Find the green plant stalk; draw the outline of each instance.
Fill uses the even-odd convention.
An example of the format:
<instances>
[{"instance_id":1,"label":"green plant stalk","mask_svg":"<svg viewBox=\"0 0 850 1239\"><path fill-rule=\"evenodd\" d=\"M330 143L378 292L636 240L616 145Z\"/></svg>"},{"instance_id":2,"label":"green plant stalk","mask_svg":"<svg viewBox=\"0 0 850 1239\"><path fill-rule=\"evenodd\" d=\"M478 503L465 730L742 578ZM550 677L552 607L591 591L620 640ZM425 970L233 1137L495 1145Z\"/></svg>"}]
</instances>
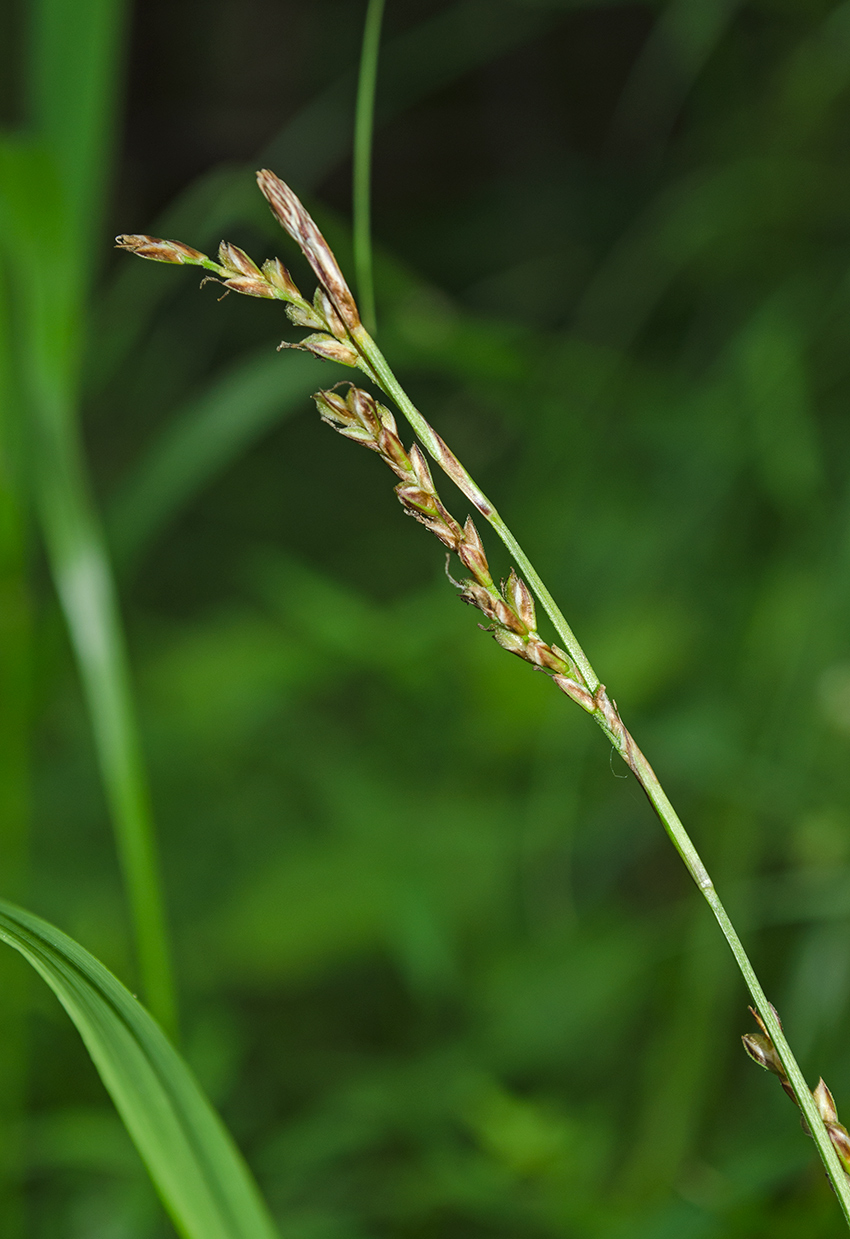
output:
<instances>
[{"instance_id":1,"label":"green plant stalk","mask_svg":"<svg viewBox=\"0 0 850 1239\"><path fill-rule=\"evenodd\" d=\"M3 895L18 898L23 896L29 850L32 651L32 609L29 588L28 522L20 474L20 454L11 412L15 399L6 282L0 282L0 870ZM4 996L0 1018L0 1232L9 1239L19 1239L24 1234L23 1167L23 1119L27 1086L26 1037L27 980L9 959L0 961L0 990Z\"/></svg>"},{"instance_id":2,"label":"green plant stalk","mask_svg":"<svg viewBox=\"0 0 850 1239\"><path fill-rule=\"evenodd\" d=\"M58 214L55 203L47 197L49 162L43 158L30 160L23 149L2 162L7 199L11 265L18 287L17 371L23 388L5 412L25 443L33 505L39 514L50 565L80 671L130 905L141 983L152 1010L170 1032L175 1028L175 1000L154 833L117 603L105 542L90 495L77 418L76 387L81 346L79 325L84 313L79 286L46 246L42 255L37 236L28 232L27 221L46 211ZM43 232L53 223L56 237L63 239L59 220L46 216ZM54 252L64 252L58 241Z\"/></svg>"},{"instance_id":3,"label":"green plant stalk","mask_svg":"<svg viewBox=\"0 0 850 1239\"><path fill-rule=\"evenodd\" d=\"M374 122L374 107L382 20L385 0L369 0L365 21L359 73L355 117L353 161L353 228L354 262L361 313L370 333L376 329L376 317L371 230L371 163Z\"/></svg>"},{"instance_id":4,"label":"green plant stalk","mask_svg":"<svg viewBox=\"0 0 850 1239\"><path fill-rule=\"evenodd\" d=\"M585 706L637 778L683 862L712 911L729 946L757 1010L774 1045L833 1186L845 1219L850 1227L850 1180L843 1170L807 1084L743 946L694 845L650 765L620 721L616 708L606 708L607 694L570 627L533 565L495 508L407 396L372 337L361 325L350 330L351 336L384 391L397 405L428 452L488 521L509 551L548 615L562 643L583 676L594 704Z\"/></svg>"},{"instance_id":5,"label":"green plant stalk","mask_svg":"<svg viewBox=\"0 0 850 1239\"><path fill-rule=\"evenodd\" d=\"M141 981L148 1006L171 1036L178 1022L155 835L134 707L126 652L111 572L100 527L89 497L79 447L70 421L44 421L37 483L40 514L52 572L77 658L95 738L97 754L113 824L132 920Z\"/></svg>"},{"instance_id":6,"label":"green plant stalk","mask_svg":"<svg viewBox=\"0 0 850 1239\"><path fill-rule=\"evenodd\" d=\"M72 7L60 0L36 0L28 21L26 95L30 133L0 141L0 208L3 241L16 287L16 367L21 390L8 415L16 422L31 464L27 481L41 523L50 566L80 672L129 903L141 984L154 1014L172 1034L176 1028L175 999L155 837L118 605L106 544L91 495L79 425L80 374L84 358L87 305L115 135L126 12L126 0L82 0Z\"/></svg>"},{"instance_id":7,"label":"green plant stalk","mask_svg":"<svg viewBox=\"0 0 850 1239\"><path fill-rule=\"evenodd\" d=\"M699 855L646 758L635 743L559 608L507 525L461 463L410 400L360 318L355 301L324 238L292 190L267 168L257 173L259 186L279 222L302 249L321 284L312 305L305 301L278 259L260 268L243 252L222 242L219 263L180 242L162 240L142 234L117 237L119 247L154 261L198 265L217 271L225 286L244 294L286 301L292 322L309 329L322 325L329 334L313 334L295 347L361 370L398 406L430 455L498 534L552 621L565 650L547 649L561 669L555 676L557 686L591 715L639 781L696 884L711 907L749 989L766 1034L772 1040L771 1055L777 1056L832 1182L846 1220L850 1226L850 1176L845 1175L826 1126L746 954ZM412 494L398 490L400 500L414 516L431 510L433 483L410 462L399 473L396 454L375 438L375 424L325 391L323 418L351 437L373 443L403 480L412 470ZM495 620L495 636L501 623L498 605L515 606L503 591L500 599L488 571L468 600ZM469 552L458 525L454 533L444 521L438 536L447 545L455 547L465 563ZM536 621L515 615L516 626L502 635L529 633ZM850 1137L836 1119L832 1127L843 1148ZM548 666L541 649L536 647L535 665ZM505 647L526 658L529 654L509 641ZM828 1093L821 1103L835 1109ZM423 509L421 495L432 496Z\"/></svg>"}]
</instances>

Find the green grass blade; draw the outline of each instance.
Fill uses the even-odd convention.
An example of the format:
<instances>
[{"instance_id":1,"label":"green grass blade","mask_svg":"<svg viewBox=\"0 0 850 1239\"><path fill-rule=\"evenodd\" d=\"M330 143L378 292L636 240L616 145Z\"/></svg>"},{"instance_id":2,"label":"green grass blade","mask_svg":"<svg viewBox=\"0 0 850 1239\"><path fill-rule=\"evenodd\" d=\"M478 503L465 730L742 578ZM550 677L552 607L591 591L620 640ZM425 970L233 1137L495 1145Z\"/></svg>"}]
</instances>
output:
<instances>
[{"instance_id":1,"label":"green grass blade","mask_svg":"<svg viewBox=\"0 0 850 1239\"><path fill-rule=\"evenodd\" d=\"M355 117L353 164L353 221L354 261L359 302L363 320L370 332L375 332L376 320L371 230L371 172L375 101L381 29L385 0L369 0L366 14L361 56Z\"/></svg>"},{"instance_id":2,"label":"green grass blade","mask_svg":"<svg viewBox=\"0 0 850 1239\"><path fill-rule=\"evenodd\" d=\"M204 392L178 410L149 449L115 499L108 522L113 546L120 563L131 559L142 550L176 512L197 494L221 469L238 456L272 424L306 406L311 392L327 381L327 364L303 354L289 355L284 363L275 353L265 350L234 365Z\"/></svg>"},{"instance_id":3,"label":"green grass blade","mask_svg":"<svg viewBox=\"0 0 850 1239\"><path fill-rule=\"evenodd\" d=\"M29 854L31 690L33 660L32 611L29 587L28 521L21 475L20 446L13 411L17 397L13 374L8 290L0 275L0 870L3 893L22 899ZM0 1232L9 1239L16 1239L24 1234L22 1183L22 1115L26 1090L26 993L21 971L9 956L0 962L0 989L5 997L0 1014Z\"/></svg>"},{"instance_id":4,"label":"green grass blade","mask_svg":"<svg viewBox=\"0 0 850 1239\"><path fill-rule=\"evenodd\" d=\"M133 919L141 977L147 1001L166 1028L175 1028L175 1001L155 839L123 637L112 575L101 528L90 494L76 413L76 383L83 309L75 259L65 261L75 238L62 202L61 180L50 152L40 144L0 143L0 213L18 307L18 366L22 386L19 434L25 435L31 485L41 521L51 569L69 629L91 717L100 768L114 826Z\"/></svg>"},{"instance_id":5,"label":"green grass blade","mask_svg":"<svg viewBox=\"0 0 850 1239\"><path fill-rule=\"evenodd\" d=\"M35 0L29 8L30 27L28 89L31 121L55 158L70 228L77 240L74 254L82 283L91 283L92 263L108 189L109 166L119 110L116 105L123 52L126 0L78 0L73 5L64 0Z\"/></svg>"},{"instance_id":6,"label":"green grass blade","mask_svg":"<svg viewBox=\"0 0 850 1239\"><path fill-rule=\"evenodd\" d=\"M63 0L35 0L29 11L27 96L32 140L3 144L0 210L19 309L18 365L22 380L21 422L26 424L31 481L53 575L81 673L131 907L142 982L148 1002L167 1028L176 1028L175 1000L154 833L117 601L104 540L91 497L79 426L79 373L83 356L88 290L91 283L111 157L123 47L125 0L83 0L72 6Z\"/></svg>"},{"instance_id":7,"label":"green grass blade","mask_svg":"<svg viewBox=\"0 0 850 1239\"><path fill-rule=\"evenodd\" d=\"M76 942L45 921L0 900L0 938L22 954L50 986L73 1021L179 1232L188 1239L277 1239L277 1233L255 1183L229 1135L187 1067L150 1015L109 971Z\"/></svg>"}]
</instances>

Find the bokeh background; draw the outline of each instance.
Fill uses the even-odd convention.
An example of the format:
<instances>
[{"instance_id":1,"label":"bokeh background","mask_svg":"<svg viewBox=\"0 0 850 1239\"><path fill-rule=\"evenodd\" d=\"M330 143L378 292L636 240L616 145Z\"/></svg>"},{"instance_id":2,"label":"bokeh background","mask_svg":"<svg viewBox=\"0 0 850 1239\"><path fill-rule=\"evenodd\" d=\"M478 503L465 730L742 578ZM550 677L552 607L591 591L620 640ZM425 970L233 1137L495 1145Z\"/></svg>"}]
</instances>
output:
<instances>
[{"instance_id":1,"label":"bokeh background","mask_svg":"<svg viewBox=\"0 0 850 1239\"><path fill-rule=\"evenodd\" d=\"M586 716L482 633L445 578L441 547L399 510L382 463L320 425L308 393L342 374L275 344L295 337L278 307L202 288L194 271L145 264L110 249L115 232L153 232L209 251L224 235L258 259L278 253L307 284L307 274L254 188L253 168L270 165L305 198L350 271L350 155L354 88L365 5L359 0L140 0L114 34L114 160L101 179L93 226L79 410L88 469L118 578L178 966L183 1049L252 1164L287 1239L824 1239L844 1233L838 1208L782 1089L745 1059L739 1037L752 1027L744 987L710 916L638 790ZM674 0L667 4L526 0L387 0L378 92L374 185L379 340L414 398L495 500L540 569L693 833L812 1082L822 1074L850 1116L850 351L850 4L818 0ZM7 882L1 890L57 923L138 988L122 885L84 699L37 530L25 504L23 551L3 559L8 669L18 667L23 714L7 711ZM4 1196L9 1239L164 1239L173 1233L75 1032L56 1002L17 962L4 965L4 1030L17 1041L0 1066L17 1167ZM6 8L3 122L12 136L31 126L28 47L47 0ZM25 599L30 656L14 655L19 599ZM29 754L28 805L20 789L14 735ZM462 520L465 502L445 483L444 500ZM510 566L490 539L491 563Z\"/></svg>"}]
</instances>

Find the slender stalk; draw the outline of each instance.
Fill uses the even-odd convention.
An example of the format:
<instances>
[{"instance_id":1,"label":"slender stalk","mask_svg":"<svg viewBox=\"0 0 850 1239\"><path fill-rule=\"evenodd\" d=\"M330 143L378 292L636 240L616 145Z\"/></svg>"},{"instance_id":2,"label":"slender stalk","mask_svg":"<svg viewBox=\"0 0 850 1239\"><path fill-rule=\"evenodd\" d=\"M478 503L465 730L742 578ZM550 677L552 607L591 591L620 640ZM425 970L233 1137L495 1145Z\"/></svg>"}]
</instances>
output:
<instances>
[{"instance_id":1,"label":"slender stalk","mask_svg":"<svg viewBox=\"0 0 850 1239\"><path fill-rule=\"evenodd\" d=\"M132 920L141 981L148 1006L172 1037L177 1030L176 1002L156 840L119 609L103 537L89 494L81 453L70 411L40 409L38 466L35 479L38 503L49 560L77 659L91 721L104 788L111 813Z\"/></svg>"},{"instance_id":2,"label":"slender stalk","mask_svg":"<svg viewBox=\"0 0 850 1239\"><path fill-rule=\"evenodd\" d=\"M515 560L550 619L560 639L585 679L590 701L579 700L597 722L634 773L688 871L713 912L777 1052L830 1179L845 1218L850 1227L850 1180L843 1170L814 1099L748 957L695 846L650 765L622 723L618 713L567 622L527 556L497 511L407 396L370 334L361 326L351 329L351 335L386 394L394 401L432 457L489 522Z\"/></svg>"},{"instance_id":3,"label":"slender stalk","mask_svg":"<svg viewBox=\"0 0 850 1239\"><path fill-rule=\"evenodd\" d=\"M846 1220L850 1226L850 1175L845 1174L831 1138L837 1139L850 1166L850 1135L837 1119L833 1100L822 1080L813 1097L702 860L645 756L638 748L559 608L511 531L473 478L410 400L363 323L350 290L325 239L293 191L268 169L258 172L258 183L279 223L299 245L320 283L312 304L306 301L279 260L267 260L261 269L243 252L223 241L217 262L184 244L140 235L121 235L118 246L150 260L201 266L216 273L226 287L246 295L283 300L292 323L315 332L298 344L284 344L361 370L395 402L430 455L498 534L547 613L564 647L548 646L537 633L534 607L527 585L513 571L498 591L490 573L483 546L471 518L462 528L439 501L426 461L417 444L408 453L401 443L390 411L378 409L373 397L351 385L345 400L331 389L315 395L321 417L341 433L378 451L401 480L395 491L405 510L428 526L473 575L461 585L461 596L492 620L491 631L501 646L550 673L557 687L591 715L639 781L687 869L713 911L753 999L766 1036L745 1038L746 1049L758 1062L786 1078L782 1083L796 1099L834 1188Z\"/></svg>"},{"instance_id":4,"label":"slender stalk","mask_svg":"<svg viewBox=\"0 0 850 1239\"><path fill-rule=\"evenodd\" d=\"M413 404L396 378L377 345L363 326L351 329L351 336L364 356L383 390L397 405L429 453L492 526L515 560L518 567L526 578L550 619L564 647L574 660L591 692L599 686L599 679L562 613L526 554L492 503L480 489L469 474Z\"/></svg>"},{"instance_id":5,"label":"slender stalk","mask_svg":"<svg viewBox=\"0 0 850 1239\"><path fill-rule=\"evenodd\" d=\"M353 226L354 262L361 313L370 332L374 332L376 325L371 227L371 163L374 121L374 110L381 29L385 0L369 0L365 20L359 74L355 118L353 162Z\"/></svg>"},{"instance_id":6,"label":"slender stalk","mask_svg":"<svg viewBox=\"0 0 850 1239\"><path fill-rule=\"evenodd\" d=\"M29 530L20 469L20 446L12 413L16 398L11 355L7 289L0 285L0 888L4 896L18 900L24 896L28 865L30 825L31 695L33 642L33 622L29 583ZM0 1013L0 1231L5 1239L21 1239L25 1232L23 1133L27 1079L27 980L9 959L0 960L0 990L4 997Z\"/></svg>"},{"instance_id":7,"label":"slender stalk","mask_svg":"<svg viewBox=\"0 0 850 1239\"><path fill-rule=\"evenodd\" d=\"M120 104L119 81L126 0L81 0L74 5L44 0L34 5L29 31L27 91L33 140L23 133L0 147L0 208L3 214L2 244L15 282L16 330L14 345L22 397L14 413L25 441L30 470L26 478L40 522L52 574L78 663L127 892L145 1001L170 1033L175 1031L175 997L155 835L119 609L106 544L91 495L80 431L80 376L85 348L85 320Z\"/></svg>"}]
</instances>

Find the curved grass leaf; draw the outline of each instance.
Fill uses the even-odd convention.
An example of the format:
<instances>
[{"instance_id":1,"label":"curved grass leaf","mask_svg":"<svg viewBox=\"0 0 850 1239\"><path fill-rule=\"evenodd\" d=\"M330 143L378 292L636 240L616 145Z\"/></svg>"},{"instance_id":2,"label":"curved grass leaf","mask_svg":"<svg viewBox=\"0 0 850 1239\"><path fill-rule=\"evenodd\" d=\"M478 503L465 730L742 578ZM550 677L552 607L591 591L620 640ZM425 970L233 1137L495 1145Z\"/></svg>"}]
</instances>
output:
<instances>
[{"instance_id":1,"label":"curved grass leaf","mask_svg":"<svg viewBox=\"0 0 850 1239\"><path fill-rule=\"evenodd\" d=\"M248 1170L226 1130L186 1066L151 1016L109 971L77 943L44 920L0 900L0 938L22 954L50 986L79 1030L91 1057L124 1122L179 1233L187 1239L278 1239L278 1234Z\"/></svg>"}]
</instances>

